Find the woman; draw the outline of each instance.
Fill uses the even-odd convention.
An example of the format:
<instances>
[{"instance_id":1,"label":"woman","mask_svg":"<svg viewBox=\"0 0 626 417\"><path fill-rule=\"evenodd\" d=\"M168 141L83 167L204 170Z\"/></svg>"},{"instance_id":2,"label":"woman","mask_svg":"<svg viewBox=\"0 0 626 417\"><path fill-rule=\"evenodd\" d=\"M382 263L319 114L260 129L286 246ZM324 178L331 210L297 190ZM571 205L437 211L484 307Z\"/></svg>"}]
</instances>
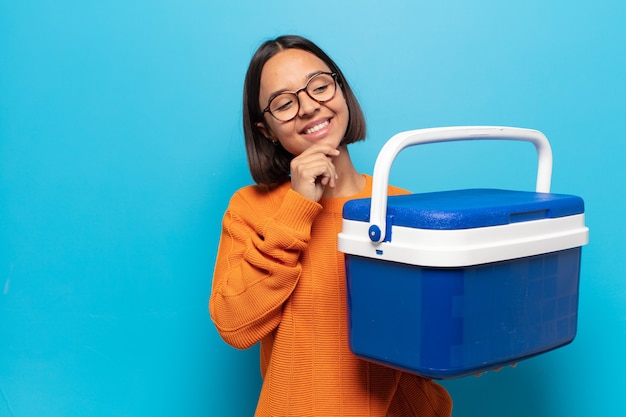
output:
<instances>
[{"instance_id":1,"label":"woman","mask_svg":"<svg viewBox=\"0 0 626 417\"><path fill-rule=\"evenodd\" d=\"M264 380L255 416L403 416L450 416L451 398L440 385L413 375L361 360L350 353L348 338L344 258L337 250L337 235L341 229L343 204L349 199L370 197L372 177L356 172L346 145L365 138L365 121L359 105L340 69L321 49L307 39L295 36L284 36L264 43L253 56L246 76L244 90L244 130L250 170L257 185L240 189L232 198L223 220L223 229L217 256L210 306L211 316L220 334L226 342L241 350L261 342L261 371ZM390 187L390 195L402 193L400 189Z\"/></svg>"}]
</instances>

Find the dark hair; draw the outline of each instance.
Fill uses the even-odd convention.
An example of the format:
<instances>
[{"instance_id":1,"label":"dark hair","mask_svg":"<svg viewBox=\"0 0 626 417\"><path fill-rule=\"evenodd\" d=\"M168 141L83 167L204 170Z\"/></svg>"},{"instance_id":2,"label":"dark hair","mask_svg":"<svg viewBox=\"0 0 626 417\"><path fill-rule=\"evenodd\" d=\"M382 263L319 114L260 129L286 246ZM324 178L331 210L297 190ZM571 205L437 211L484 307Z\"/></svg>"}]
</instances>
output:
<instances>
[{"instance_id":1,"label":"dark hair","mask_svg":"<svg viewBox=\"0 0 626 417\"><path fill-rule=\"evenodd\" d=\"M331 72L337 73L337 81L342 90L349 112L349 120L344 139L341 144L347 144L363 140L366 134L366 125L364 115L358 102L343 74L336 64L327 54L311 41L299 36L282 36L275 39L264 42L257 50L252 58L245 77L243 97L243 128L250 171L255 182L259 184L279 184L289 179L290 162L295 157L278 144L274 144L266 138L257 126L258 122L265 123L263 113L259 103L261 73L265 63L279 52L288 49L300 49L311 53L321 59L330 68Z\"/></svg>"}]
</instances>

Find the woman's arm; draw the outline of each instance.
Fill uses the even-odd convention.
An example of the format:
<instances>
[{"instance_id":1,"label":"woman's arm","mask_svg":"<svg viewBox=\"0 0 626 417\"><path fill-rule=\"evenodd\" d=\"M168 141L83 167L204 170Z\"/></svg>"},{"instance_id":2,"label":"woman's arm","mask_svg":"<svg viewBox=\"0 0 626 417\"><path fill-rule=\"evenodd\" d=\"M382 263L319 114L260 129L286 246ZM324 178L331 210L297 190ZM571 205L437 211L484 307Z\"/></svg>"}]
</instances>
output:
<instances>
[{"instance_id":1,"label":"woman's arm","mask_svg":"<svg viewBox=\"0 0 626 417\"><path fill-rule=\"evenodd\" d=\"M240 192L234 195L225 214L214 274L212 295L209 304L211 316L222 338L236 348L248 348L275 329L281 321L283 303L289 298L297 283L301 273L300 254L307 246L310 237L312 221L322 209L319 204L305 198L289 189L281 200L271 205L271 200L277 196L269 194L249 193L245 195Z\"/></svg>"}]
</instances>

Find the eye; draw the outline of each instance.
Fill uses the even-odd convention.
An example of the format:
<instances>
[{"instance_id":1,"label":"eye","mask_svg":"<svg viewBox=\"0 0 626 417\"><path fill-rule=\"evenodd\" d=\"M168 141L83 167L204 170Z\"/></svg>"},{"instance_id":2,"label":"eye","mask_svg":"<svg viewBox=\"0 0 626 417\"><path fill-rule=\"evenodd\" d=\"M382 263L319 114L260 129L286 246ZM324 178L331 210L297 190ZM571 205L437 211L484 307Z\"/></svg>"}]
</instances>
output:
<instances>
[{"instance_id":1,"label":"eye","mask_svg":"<svg viewBox=\"0 0 626 417\"><path fill-rule=\"evenodd\" d=\"M317 75L310 79L307 88L308 93L313 96L320 97L319 99L325 100L327 95L331 96L334 92L334 80L331 75L323 73Z\"/></svg>"},{"instance_id":2,"label":"eye","mask_svg":"<svg viewBox=\"0 0 626 417\"><path fill-rule=\"evenodd\" d=\"M273 99L270 104L270 108L272 112L282 112L290 109L294 104L294 99L293 95L289 94L280 94Z\"/></svg>"},{"instance_id":3,"label":"eye","mask_svg":"<svg viewBox=\"0 0 626 417\"><path fill-rule=\"evenodd\" d=\"M325 84L321 85L315 86L312 92L314 94L320 94L324 92L328 89L329 85L330 84Z\"/></svg>"}]
</instances>

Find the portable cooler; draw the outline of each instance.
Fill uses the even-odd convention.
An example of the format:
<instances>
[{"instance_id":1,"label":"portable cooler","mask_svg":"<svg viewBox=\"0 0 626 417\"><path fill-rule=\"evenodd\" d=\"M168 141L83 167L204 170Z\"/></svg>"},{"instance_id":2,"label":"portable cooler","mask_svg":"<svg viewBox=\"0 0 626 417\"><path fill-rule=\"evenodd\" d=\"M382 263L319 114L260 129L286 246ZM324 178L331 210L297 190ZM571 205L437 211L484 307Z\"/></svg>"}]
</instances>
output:
<instances>
[{"instance_id":1,"label":"portable cooler","mask_svg":"<svg viewBox=\"0 0 626 417\"><path fill-rule=\"evenodd\" d=\"M588 243L588 230L584 223L584 202L577 196L550 193L552 158L549 142L542 133L534 130L505 127L450 127L418 130L399 133L390 139L381 150L374 168L372 198L348 201L344 206L342 231L338 237L338 249L345 253L349 312L350 348L359 357L426 377L440 379L453 378L481 372L516 362L570 343L576 335L581 246ZM400 151L409 146L427 143L478 139L528 140L536 146L539 159L536 192L487 189L469 189L387 197L387 186L391 164Z\"/></svg>"}]
</instances>

